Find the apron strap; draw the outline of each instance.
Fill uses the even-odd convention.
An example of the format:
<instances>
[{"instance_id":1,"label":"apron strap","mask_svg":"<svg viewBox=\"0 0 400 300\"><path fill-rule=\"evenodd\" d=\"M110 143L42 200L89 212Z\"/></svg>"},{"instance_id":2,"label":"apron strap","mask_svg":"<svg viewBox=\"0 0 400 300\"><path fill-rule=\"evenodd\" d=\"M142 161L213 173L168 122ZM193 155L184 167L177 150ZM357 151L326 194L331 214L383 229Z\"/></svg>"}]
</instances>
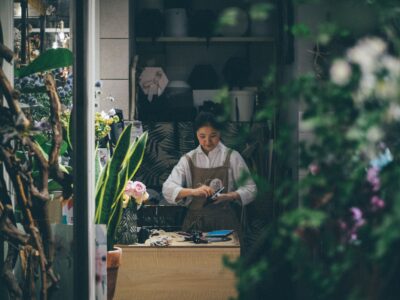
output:
<instances>
[{"instance_id":1,"label":"apron strap","mask_svg":"<svg viewBox=\"0 0 400 300\"><path fill-rule=\"evenodd\" d=\"M194 168L194 164L190 156L186 154L185 156L188 162L191 172L192 172L193 168Z\"/></svg>"},{"instance_id":2,"label":"apron strap","mask_svg":"<svg viewBox=\"0 0 400 300\"><path fill-rule=\"evenodd\" d=\"M232 151L232 149L228 149L227 152L226 158L224 163L223 165L224 167L228 167L229 169L230 165L230 159Z\"/></svg>"}]
</instances>

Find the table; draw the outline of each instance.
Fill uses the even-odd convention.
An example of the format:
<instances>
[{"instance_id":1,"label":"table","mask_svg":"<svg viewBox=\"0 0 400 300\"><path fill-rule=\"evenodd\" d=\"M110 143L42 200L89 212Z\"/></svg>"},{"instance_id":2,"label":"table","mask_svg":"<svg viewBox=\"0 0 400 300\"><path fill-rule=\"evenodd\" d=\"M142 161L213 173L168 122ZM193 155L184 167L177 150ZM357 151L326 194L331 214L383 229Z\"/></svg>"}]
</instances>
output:
<instances>
[{"instance_id":1,"label":"table","mask_svg":"<svg viewBox=\"0 0 400 300\"><path fill-rule=\"evenodd\" d=\"M231 259L237 259L240 254L240 245L236 234L231 235L232 241L203 244L195 244L191 242L183 242L176 238L176 233L167 233L174 238L170 246L164 247L152 247L148 245L119 245L122 249L122 263L119 270L115 299L143 299L172 300L189 299L193 300L200 299L225 299L236 296L235 283L235 278L232 271L223 266L222 259L225 255Z\"/></svg>"}]
</instances>

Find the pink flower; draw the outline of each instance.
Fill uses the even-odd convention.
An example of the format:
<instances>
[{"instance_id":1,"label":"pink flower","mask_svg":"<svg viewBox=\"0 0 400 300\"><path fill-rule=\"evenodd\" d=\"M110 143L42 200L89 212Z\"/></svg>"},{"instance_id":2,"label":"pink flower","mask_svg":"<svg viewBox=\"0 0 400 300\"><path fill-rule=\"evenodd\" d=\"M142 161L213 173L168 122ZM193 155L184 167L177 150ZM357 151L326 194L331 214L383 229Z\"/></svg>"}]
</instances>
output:
<instances>
[{"instance_id":1,"label":"pink flower","mask_svg":"<svg viewBox=\"0 0 400 300\"><path fill-rule=\"evenodd\" d=\"M368 169L367 176L367 181L371 184L372 188L373 191L377 191L380 189L380 185L379 170L377 167L372 167Z\"/></svg>"},{"instance_id":2,"label":"pink flower","mask_svg":"<svg viewBox=\"0 0 400 300\"><path fill-rule=\"evenodd\" d=\"M385 207L385 203L382 199L375 195L371 199L372 210L375 211L376 211Z\"/></svg>"},{"instance_id":3,"label":"pink flower","mask_svg":"<svg viewBox=\"0 0 400 300\"><path fill-rule=\"evenodd\" d=\"M319 166L317 164L313 163L311 164L310 164L308 168L309 170L312 175L317 175L315 174L319 173Z\"/></svg>"},{"instance_id":4,"label":"pink flower","mask_svg":"<svg viewBox=\"0 0 400 300\"><path fill-rule=\"evenodd\" d=\"M352 232L350 235L350 240L349 238L350 242L356 242L358 238L357 233L356 232Z\"/></svg>"},{"instance_id":5,"label":"pink flower","mask_svg":"<svg viewBox=\"0 0 400 300\"><path fill-rule=\"evenodd\" d=\"M360 221L362 218L362 212L359 208L355 207L352 207L350 210L352 214L353 220L356 221Z\"/></svg>"},{"instance_id":6,"label":"pink flower","mask_svg":"<svg viewBox=\"0 0 400 300\"><path fill-rule=\"evenodd\" d=\"M146 186L141 182L137 181L131 182L133 181L128 181L125 188L125 195L129 196L134 198L136 203L141 205L143 201L147 200L149 196L146 190Z\"/></svg>"},{"instance_id":7,"label":"pink flower","mask_svg":"<svg viewBox=\"0 0 400 300\"><path fill-rule=\"evenodd\" d=\"M354 226L353 229L355 230L360 227L364 225L365 224L365 220L363 219L363 215L362 211L358 208L357 207L353 207L349 210L351 211L354 222Z\"/></svg>"},{"instance_id":8,"label":"pink flower","mask_svg":"<svg viewBox=\"0 0 400 300\"><path fill-rule=\"evenodd\" d=\"M347 225L344 221L340 220L338 221L339 227L342 231L348 230L347 229Z\"/></svg>"}]
</instances>

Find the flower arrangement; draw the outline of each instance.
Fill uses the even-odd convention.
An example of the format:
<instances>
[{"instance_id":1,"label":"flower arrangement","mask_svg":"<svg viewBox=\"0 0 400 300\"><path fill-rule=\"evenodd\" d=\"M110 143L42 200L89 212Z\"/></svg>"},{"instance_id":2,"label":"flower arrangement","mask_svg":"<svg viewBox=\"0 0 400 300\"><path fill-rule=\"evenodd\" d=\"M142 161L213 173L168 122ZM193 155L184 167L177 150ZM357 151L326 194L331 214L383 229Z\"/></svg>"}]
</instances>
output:
<instances>
[{"instance_id":1,"label":"flower arrangement","mask_svg":"<svg viewBox=\"0 0 400 300\"><path fill-rule=\"evenodd\" d=\"M149 195L146 190L146 186L142 182L129 180L126 184L124 192L122 197L123 199L123 210L122 215L115 234L115 239L118 244L123 244L127 245L134 244L138 242L138 232L137 221L138 219L137 212L145 201L149 199Z\"/></svg>"},{"instance_id":2,"label":"flower arrangement","mask_svg":"<svg viewBox=\"0 0 400 300\"><path fill-rule=\"evenodd\" d=\"M120 121L114 109L112 109L107 113L103 112L105 111L95 113L95 134L96 140L97 142L102 139L106 137L110 134L111 129L111 125Z\"/></svg>"},{"instance_id":3,"label":"flower arrangement","mask_svg":"<svg viewBox=\"0 0 400 300\"><path fill-rule=\"evenodd\" d=\"M32 118L36 121L40 121L47 120L50 114L50 108L49 99L46 93L44 82L44 73L36 73L21 77L16 77L14 80L15 88L21 92L21 102L30 106ZM61 102L66 109L71 109L72 105L73 83L73 75L70 68L58 68L49 71L54 77L56 82L58 94Z\"/></svg>"},{"instance_id":4,"label":"flower arrangement","mask_svg":"<svg viewBox=\"0 0 400 300\"><path fill-rule=\"evenodd\" d=\"M142 163L145 148L148 136L147 132L144 132L132 145L130 140L132 124L123 129L123 131L119 137L114 150L113 154L99 174L96 184L96 203L95 224L107 224L107 249L112 251L116 238L117 228L120 222L124 205L128 204L126 197L131 195L141 203L145 200L147 194L145 185L138 182L134 183L130 183Z\"/></svg>"},{"instance_id":5,"label":"flower arrangement","mask_svg":"<svg viewBox=\"0 0 400 300\"><path fill-rule=\"evenodd\" d=\"M149 198L149 194L147 192L146 187L142 182L138 181L131 181L129 180L126 185L123 197L124 197L123 202L123 206L125 209L128 205L131 198L133 198L135 202L139 207L140 208L143 203Z\"/></svg>"}]
</instances>

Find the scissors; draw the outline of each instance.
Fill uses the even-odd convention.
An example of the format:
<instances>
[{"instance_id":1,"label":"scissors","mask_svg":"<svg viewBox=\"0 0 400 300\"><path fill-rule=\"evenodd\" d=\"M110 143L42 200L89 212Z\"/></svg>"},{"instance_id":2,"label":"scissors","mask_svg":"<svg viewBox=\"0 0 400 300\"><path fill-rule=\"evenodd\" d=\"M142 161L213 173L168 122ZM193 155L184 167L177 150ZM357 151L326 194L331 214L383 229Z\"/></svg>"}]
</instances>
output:
<instances>
[{"instance_id":1,"label":"scissors","mask_svg":"<svg viewBox=\"0 0 400 300\"><path fill-rule=\"evenodd\" d=\"M224 187L221 187L221 188L214 192L211 196L207 197L206 201L203 207L208 205L212 203L212 202L216 200L216 199L224 189Z\"/></svg>"}]
</instances>

